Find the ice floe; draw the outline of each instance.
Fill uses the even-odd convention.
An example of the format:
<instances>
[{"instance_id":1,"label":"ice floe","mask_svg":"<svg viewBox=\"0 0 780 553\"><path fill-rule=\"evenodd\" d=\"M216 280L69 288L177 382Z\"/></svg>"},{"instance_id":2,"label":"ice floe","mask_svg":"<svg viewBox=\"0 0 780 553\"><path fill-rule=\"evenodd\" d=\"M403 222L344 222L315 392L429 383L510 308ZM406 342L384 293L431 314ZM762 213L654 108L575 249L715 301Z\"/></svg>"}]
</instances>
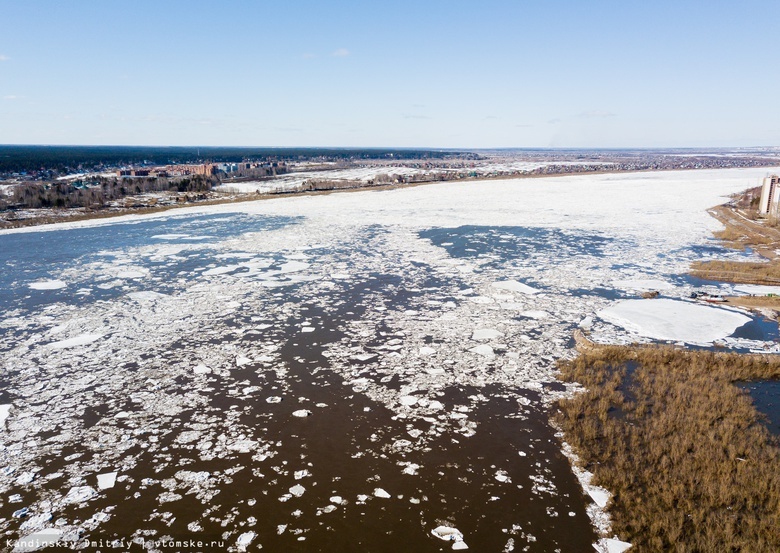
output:
<instances>
[{"instance_id":1,"label":"ice floe","mask_svg":"<svg viewBox=\"0 0 780 553\"><path fill-rule=\"evenodd\" d=\"M539 290L515 280L509 280L507 281L503 281L495 282L491 285L495 288L512 292L523 294L535 294L539 292Z\"/></svg>"},{"instance_id":2,"label":"ice floe","mask_svg":"<svg viewBox=\"0 0 780 553\"><path fill-rule=\"evenodd\" d=\"M7 419L10 413L11 407L12 409L12 404L4 404L0 406L0 426L4 426Z\"/></svg>"},{"instance_id":3,"label":"ice floe","mask_svg":"<svg viewBox=\"0 0 780 553\"><path fill-rule=\"evenodd\" d=\"M592 546L599 553L622 553L630 549L632 544L613 538L602 538Z\"/></svg>"},{"instance_id":4,"label":"ice floe","mask_svg":"<svg viewBox=\"0 0 780 553\"><path fill-rule=\"evenodd\" d=\"M34 290L52 290L65 288L67 285L64 281L60 280L49 280L45 281L40 281L29 283L28 287Z\"/></svg>"},{"instance_id":5,"label":"ice floe","mask_svg":"<svg viewBox=\"0 0 780 553\"><path fill-rule=\"evenodd\" d=\"M96 491L91 486L78 486L70 489L66 496L62 500L63 503L81 503L91 499L97 495Z\"/></svg>"},{"instance_id":6,"label":"ice floe","mask_svg":"<svg viewBox=\"0 0 780 553\"><path fill-rule=\"evenodd\" d=\"M463 534L456 528L442 525L435 528L431 531L432 535L444 541L453 542L452 549L455 550L462 550L469 549L465 542Z\"/></svg>"},{"instance_id":7,"label":"ice floe","mask_svg":"<svg viewBox=\"0 0 780 553\"><path fill-rule=\"evenodd\" d=\"M473 332L472 337L473 340L490 340L502 337L503 333L495 329L478 329Z\"/></svg>"},{"instance_id":8,"label":"ice floe","mask_svg":"<svg viewBox=\"0 0 780 553\"><path fill-rule=\"evenodd\" d=\"M84 334L70 339L52 342L48 344L48 347L52 349L65 349L90 344L103 338L103 334Z\"/></svg>"},{"instance_id":9,"label":"ice floe","mask_svg":"<svg viewBox=\"0 0 780 553\"><path fill-rule=\"evenodd\" d=\"M31 534L21 537L15 545L12 551L15 553L24 553L36 551L54 546L62 537L63 531L57 528L52 527L48 527Z\"/></svg>"},{"instance_id":10,"label":"ice floe","mask_svg":"<svg viewBox=\"0 0 780 553\"><path fill-rule=\"evenodd\" d=\"M97 474L97 482L98 488L102 490L105 489L113 488L116 482L117 472L108 472L110 473Z\"/></svg>"},{"instance_id":11,"label":"ice floe","mask_svg":"<svg viewBox=\"0 0 780 553\"><path fill-rule=\"evenodd\" d=\"M727 337L738 328L751 320L748 316L733 310L696 304L689 302L663 298L643 300L638 299L621 301L598 312L598 316L604 320L642 336L659 340L681 341L696 344L705 344Z\"/></svg>"}]
</instances>

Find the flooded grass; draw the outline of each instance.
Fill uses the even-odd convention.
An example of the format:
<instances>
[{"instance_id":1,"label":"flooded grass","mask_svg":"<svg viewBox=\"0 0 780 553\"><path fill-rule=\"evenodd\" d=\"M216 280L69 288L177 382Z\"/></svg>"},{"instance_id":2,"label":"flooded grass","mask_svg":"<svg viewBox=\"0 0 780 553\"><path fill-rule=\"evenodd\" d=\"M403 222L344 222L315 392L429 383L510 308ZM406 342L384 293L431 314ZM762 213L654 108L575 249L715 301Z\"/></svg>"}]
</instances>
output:
<instances>
[{"instance_id":1,"label":"flooded grass","mask_svg":"<svg viewBox=\"0 0 780 553\"><path fill-rule=\"evenodd\" d=\"M614 493L609 509L615 531L634 544L636 551L777 551L780 545L777 529L780 518L780 447L763 424L747 393L733 384L738 380L780 377L780 360L773 357L726 354L655 347L604 347L582 353L576 360L560 363L562 380L582 383L587 389L573 398L560 401L555 419L587 470L594 473L594 482Z\"/></svg>"}]
</instances>

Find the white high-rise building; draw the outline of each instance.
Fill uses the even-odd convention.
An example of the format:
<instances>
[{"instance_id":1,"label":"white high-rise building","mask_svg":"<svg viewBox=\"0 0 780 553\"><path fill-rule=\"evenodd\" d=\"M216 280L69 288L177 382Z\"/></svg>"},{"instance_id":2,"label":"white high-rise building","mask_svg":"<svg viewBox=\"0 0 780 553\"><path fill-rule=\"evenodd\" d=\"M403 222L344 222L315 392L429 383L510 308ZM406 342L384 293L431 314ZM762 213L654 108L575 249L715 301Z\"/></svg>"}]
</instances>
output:
<instances>
[{"instance_id":1,"label":"white high-rise building","mask_svg":"<svg viewBox=\"0 0 780 553\"><path fill-rule=\"evenodd\" d=\"M776 175L771 175L764 178L759 206L759 214L767 216L778 216L778 210L780 206L780 176Z\"/></svg>"}]
</instances>

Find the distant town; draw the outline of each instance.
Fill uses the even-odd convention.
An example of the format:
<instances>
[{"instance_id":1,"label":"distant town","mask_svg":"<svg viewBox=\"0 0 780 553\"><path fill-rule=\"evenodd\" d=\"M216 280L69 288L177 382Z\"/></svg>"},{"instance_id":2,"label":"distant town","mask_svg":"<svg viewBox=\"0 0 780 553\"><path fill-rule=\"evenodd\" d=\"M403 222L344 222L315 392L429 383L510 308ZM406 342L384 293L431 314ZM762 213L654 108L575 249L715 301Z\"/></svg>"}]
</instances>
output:
<instances>
[{"instance_id":1,"label":"distant town","mask_svg":"<svg viewBox=\"0 0 780 553\"><path fill-rule=\"evenodd\" d=\"M381 149L330 149L172 148L0 146L0 228L119 214L130 211L159 209L205 202L214 203L251 200L266 196L406 185L457 180L524 177L585 173L777 166L780 162L780 148L629 150L482 150L476 151Z\"/></svg>"}]
</instances>

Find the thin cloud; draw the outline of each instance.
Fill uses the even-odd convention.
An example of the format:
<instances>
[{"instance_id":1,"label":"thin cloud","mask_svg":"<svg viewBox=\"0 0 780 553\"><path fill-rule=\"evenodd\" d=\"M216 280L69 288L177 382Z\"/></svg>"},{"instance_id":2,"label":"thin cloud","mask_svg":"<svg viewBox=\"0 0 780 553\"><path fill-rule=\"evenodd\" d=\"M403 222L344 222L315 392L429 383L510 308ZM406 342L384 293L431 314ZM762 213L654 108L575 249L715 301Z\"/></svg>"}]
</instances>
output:
<instances>
[{"instance_id":1,"label":"thin cloud","mask_svg":"<svg viewBox=\"0 0 780 553\"><path fill-rule=\"evenodd\" d=\"M525 128L532 127L535 125L531 124L516 124L515 127L518 128Z\"/></svg>"},{"instance_id":2,"label":"thin cloud","mask_svg":"<svg viewBox=\"0 0 780 553\"><path fill-rule=\"evenodd\" d=\"M3 100L17 100L22 98L21 96L13 95L5 95L4 97L3 95Z\"/></svg>"},{"instance_id":3,"label":"thin cloud","mask_svg":"<svg viewBox=\"0 0 780 553\"><path fill-rule=\"evenodd\" d=\"M350 51L345 48L341 48L339 49L338 49L332 53L332 56L337 57L345 57L350 55Z\"/></svg>"},{"instance_id":4,"label":"thin cloud","mask_svg":"<svg viewBox=\"0 0 780 553\"><path fill-rule=\"evenodd\" d=\"M411 119L424 120L431 119L429 116L412 114L405 114L401 116L405 119Z\"/></svg>"},{"instance_id":5,"label":"thin cloud","mask_svg":"<svg viewBox=\"0 0 780 553\"><path fill-rule=\"evenodd\" d=\"M584 118L604 118L613 117L617 114L602 110L590 110L581 113L577 116Z\"/></svg>"},{"instance_id":6,"label":"thin cloud","mask_svg":"<svg viewBox=\"0 0 780 553\"><path fill-rule=\"evenodd\" d=\"M313 59L317 57L315 54L309 53L305 53L300 56L304 59Z\"/></svg>"},{"instance_id":7,"label":"thin cloud","mask_svg":"<svg viewBox=\"0 0 780 553\"><path fill-rule=\"evenodd\" d=\"M5 55L0 54L0 62L7 61L9 61L11 58Z\"/></svg>"}]
</instances>

